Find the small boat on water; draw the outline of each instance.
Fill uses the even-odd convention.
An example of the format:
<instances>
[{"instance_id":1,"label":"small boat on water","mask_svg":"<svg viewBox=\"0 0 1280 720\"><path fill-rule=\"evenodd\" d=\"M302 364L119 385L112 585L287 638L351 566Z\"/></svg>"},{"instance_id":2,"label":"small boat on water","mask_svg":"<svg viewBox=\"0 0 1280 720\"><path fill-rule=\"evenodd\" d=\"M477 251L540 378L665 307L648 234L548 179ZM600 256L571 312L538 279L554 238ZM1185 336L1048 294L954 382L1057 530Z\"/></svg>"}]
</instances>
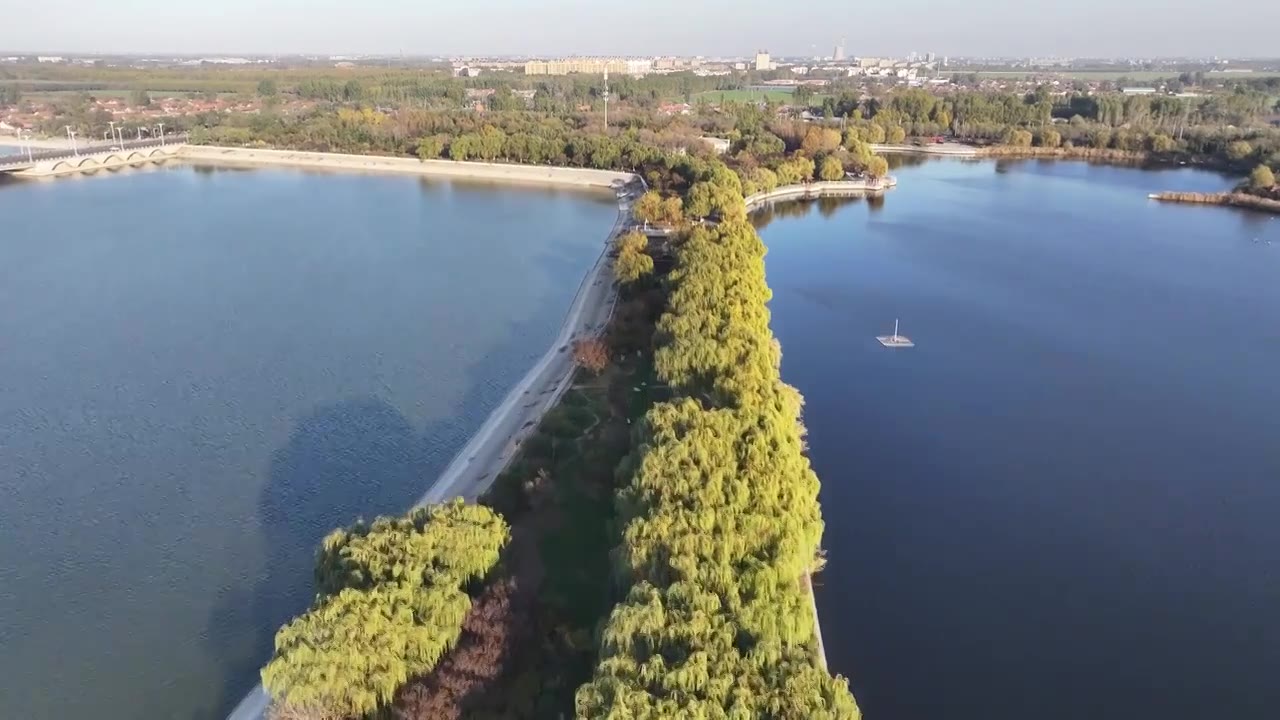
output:
<instances>
[{"instance_id":1,"label":"small boat on water","mask_svg":"<svg viewBox=\"0 0 1280 720\"><path fill-rule=\"evenodd\" d=\"M909 348L914 347L914 343L908 338L899 334L899 322L896 318L894 332L891 336L878 336L877 339L884 347L893 348Z\"/></svg>"}]
</instances>

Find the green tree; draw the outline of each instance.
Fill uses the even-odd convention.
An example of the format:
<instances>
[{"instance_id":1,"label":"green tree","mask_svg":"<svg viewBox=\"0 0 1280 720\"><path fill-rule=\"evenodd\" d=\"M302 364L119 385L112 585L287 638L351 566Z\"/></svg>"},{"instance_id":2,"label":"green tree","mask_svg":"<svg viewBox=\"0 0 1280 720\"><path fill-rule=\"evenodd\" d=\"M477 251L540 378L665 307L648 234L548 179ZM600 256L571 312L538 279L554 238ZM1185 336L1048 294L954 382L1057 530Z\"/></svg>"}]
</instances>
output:
<instances>
[{"instance_id":1,"label":"green tree","mask_svg":"<svg viewBox=\"0 0 1280 720\"><path fill-rule=\"evenodd\" d=\"M276 81L271 78L266 78L258 82L257 89L257 93L260 97L267 98L271 98L275 97L280 93Z\"/></svg>"},{"instance_id":2,"label":"green tree","mask_svg":"<svg viewBox=\"0 0 1280 720\"><path fill-rule=\"evenodd\" d=\"M884 126L878 123L872 123L865 128L866 137L865 138L868 143L875 144L882 144L886 142L887 136Z\"/></svg>"},{"instance_id":3,"label":"green tree","mask_svg":"<svg viewBox=\"0 0 1280 720\"><path fill-rule=\"evenodd\" d=\"M332 533L324 539L315 574L320 591L314 607L282 628L275 637L275 655L262 671L263 685L282 710L315 716L368 715L389 704L400 687L413 677L430 671L457 640L471 603L464 587L491 571L510 535L506 524L488 508L459 502L417 509L403 517L383 518Z\"/></svg>"},{"instance_id":4,"label":"green tree","mask_svg":"<svg viewBox=\"0 0 1280 720\"><path fill-rule=\"evenodd\" d=\"M152 101L149 93L143 88L137 88L131 94L131 104L135 107L149 107Z\"/></svg>"},{"instance_id":5,"label":"green tree","mask_svg":"<svg viewBox=\"0 0 1280 720\"><path fill-rule=\"evenodd\" d=\"M1166 153L1173 152L1176 147L1176 142L1169 135L1162 133L1154 133L1149 139L1151 151L1158 153Z\"/></svg>"},{"instance_id":6,"label":"green tree","mask_svg":"<svg viewBox=\"0 0 1280 720\"><path fill-rule=\"evenodd\" d=\"M1241 161L1249 157L1253 154L1254 150L1252 146L1249 142L1242 140L1237 140L1229 143L1226 147L1226 154L1229 160L1236 162Z\"/></svg>"},{"instance_id":7,"label":"green tree","mask_svg":"<svg viewBox=\"0 0 1280 720\"><path fill-rule=\"evenodd\" d=\"M1259 165L1250 173L1250 187L1256 190L1267 190L1273 188L1276 184L1276 179L1272 170L1267 165Z\"/></svg>"},{"instance_id":8,"label":"green tree","mask_svg":"<svg viewBox=\"0 0 1280 720\"><path fill-rule=\"evenodd\" d=\"M889 168L888 163L883 157L877 155L871 158L865 169L866 174L872 178L878 179L887 176Z\"/></svg>"},{"instance_id":9,"label":"green tree","mask_svg":"<svg viewBox=\"0 0 1280 720\"><path fill-rule=\"evenodd\" d=\"M1061 146L1062 140L1061 135L1058 131L1051 129L1046 129L1040 132L1040 146L1047 148L1057 148Z\"/></svg>"},{"instance_id":10,"label":"green tree","mask_svg":"<svg viewBox=\"0 0 1280 720\"><path fill-rule=\"evenodd\" d=\"M904 142L906 137L905 129L901 126L895 125L887 130L886 134L887 142L890 144L900 144Z\"/></svg>"},{"instance_id":11,"label":"green tree","mask_svg":"<svg viewBox=\"0 0 1280 720\"><path fill-rule=\"evenodd\" d=\"M1031 146L1033 138L1032 133L1024 129L1011 129L1006 131L1003 140L1004 144L1014 147L1022 148L1026 148Z\"/></svg>"},{"instance_id":12,"label":"green tree","mask_svg":"<svg viewBox=\"0 0 1280 720\"><path fill-rule=\"evenodd\" d=\"M654 268L653 258L644 252L623 252L614 261L614 271L616 280L620 283L627 284L633 283L653 272Z\"/></svg>"},{"instance_id":13,"label":"green tree","mask_svg":"<svg viewBox=\"0 0 1280 720\"><path fill-rule=\"evenodd\" d=\"M836 181L844 178L844 167L840 160L833 155L827 155L821 162L819 170L819 179L826 181Z\"/></svg>"},{"instance_id":14,"label":"green tree","mask_svg":"<svg viewBox=\"0 0 1280 720\"><path fill-rule=\"evenodd\" d=\"M444 144L441 138L437 136L427 136L420 139L417 148L417 154L420 159L424 160L430 160L439 159L444 149Z\"/></svg>"}]
</instances>

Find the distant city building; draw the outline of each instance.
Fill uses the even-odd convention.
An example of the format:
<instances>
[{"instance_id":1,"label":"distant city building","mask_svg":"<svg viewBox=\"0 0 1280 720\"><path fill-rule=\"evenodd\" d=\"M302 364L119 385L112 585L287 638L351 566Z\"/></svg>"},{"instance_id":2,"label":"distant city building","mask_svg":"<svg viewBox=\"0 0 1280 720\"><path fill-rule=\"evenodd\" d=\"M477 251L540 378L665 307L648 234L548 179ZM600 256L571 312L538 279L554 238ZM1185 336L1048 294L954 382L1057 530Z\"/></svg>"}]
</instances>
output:
<instances>
[{"instance_id":1,"label":"distant city building","mask_svg":"<svg viewBox=\"0 0 1280 720\"><path fill-rule=\"evenodd\" d=\"M766 50L758 50L755 59L755 70L760 71L769 71L775 69L775 65L771 60L770 53Z\"/></svg>"},{"instance_id":2,"label":"distant city building","mask_svg":"<svg viewBox=\"0 0 1280 720\"><path fill-rule=\"evenodd\" d=\"M832 57L833 61L840 62L845 60L845 53L844 40L842 39L840 43L835 47Z\"/></svg>"},{"instance_id":3,"label":"distant city building","mask_svg":"<svg viewBox=\"0 0 1280 720\"><path fill-rule=\"evenodd\" d=\"M1142 95L1153 94L1158 91L1152 87L1128 87L1121 90L1122 94L1137 95Z\"/></svg>"},{"instance_id":4,"label":"distant city building","mask_svg":"<svg viewBox=\"0 0 1280 720\"><path fill-rule=\"evenodd\" d=\"M61 63L65 62L65 58L61 56L37 56L37 63Z\"/></svg>"},{"instance_id":5,"label":"distant city building","mask_svg":"<svg viewBox=\"0 0 1280 720\"><path fill-rule=\"evenodd\" d=\"M524 64L525 75L602 74L606 72L621 75L642 75L653 71L653 61L645 59L605 58L568 58L549 60L530 60Z\"/></svg>"}]
</instances>

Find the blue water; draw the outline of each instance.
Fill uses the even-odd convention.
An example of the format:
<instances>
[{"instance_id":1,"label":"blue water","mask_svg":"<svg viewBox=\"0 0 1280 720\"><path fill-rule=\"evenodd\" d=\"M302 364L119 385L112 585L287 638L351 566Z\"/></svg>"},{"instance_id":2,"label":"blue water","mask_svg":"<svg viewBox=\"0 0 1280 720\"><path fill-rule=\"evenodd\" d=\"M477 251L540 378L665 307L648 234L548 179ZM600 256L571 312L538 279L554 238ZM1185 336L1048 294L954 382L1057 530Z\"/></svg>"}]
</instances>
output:
<instances>
[{"instance_id":1,"label":"blue water","mask_svg":"<svg viewBox=\"0 0 1280 720\"><path fill-rule=\"evenodd\" d=\"M0 184L0 712L0 719L219 719L255 682L276 626L310 602L313 550L324 533L361 515L401 511L415 501L505 393L552 341L582 277L594 261L616 214L613 196L455 184L397 177L195 169L178 165L48 182Z\"/></svg>"},{"instance_id":2,"label":"blue water","mask_svg":"<svg viewBox=\"0 0 1280 720\"><path fill-rule=\"evenodd\" d=\"M804 392L811 457L822 482L828 566L819 578L818 602L831 667L849 678L866 716L888 720L1273 719L1280 704L1280 442L1280 322L1280 219L1226 208L1162 205L1145 198L1159 189L1220 191L1231 181L1194 170L1154 172L1074 163L949 161L899 168L900 186L880 201L794 204L763 220L774 330L783 345L783 377ZM916 348L884 350L874 337L891 332L896 317Z\"/></svg>"}]
</instances>

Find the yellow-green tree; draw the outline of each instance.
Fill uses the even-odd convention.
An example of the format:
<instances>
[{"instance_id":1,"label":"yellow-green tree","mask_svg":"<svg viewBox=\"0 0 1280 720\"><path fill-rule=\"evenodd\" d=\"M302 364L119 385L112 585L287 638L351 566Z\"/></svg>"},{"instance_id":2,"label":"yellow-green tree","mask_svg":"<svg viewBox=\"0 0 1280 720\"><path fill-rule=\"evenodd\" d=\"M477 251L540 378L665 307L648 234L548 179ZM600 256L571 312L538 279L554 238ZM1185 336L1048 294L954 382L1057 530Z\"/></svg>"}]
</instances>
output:
<instances>
[{"instance_id":1,"label":"yellow-green tree","mask_svg":"<svg viewBox=\"0 0 1280 720\"><path fill-rule=\"evenodd\" d=\"M844 179L844 168L839 158L832 155L827 155L822 161L819 168L819 179L826 181L834 181Z\"/></svg>"},{"instance_id":2,"label":"yellow-green tree","mask_svg":"<svg viewBox=\"0 0 1280 720\"><path fill-rule=\"evenodd\" d=\"M331 533L323 543L315 571L320 592L312 608L279 630L275 639L275 653L262 672L263 684L279 707L297 714L344 717L367 715L390 703L398 689L411 678L431 670L457 640L471 602L463 587L490 572L510 536L506 523L489 508L458 502L417 509L402 517L382 518Z\"/></svg>"},{"instance_id":3,"label":"yellow-green tree","mask_svg":"<svg viewBox=\"0 0 1280 720\"><path fill-rule=\"evenodd\" d=\"M1253 147L1249 142L1242 140L1237 140L1229 143L1226 148L1226 152L1228 159L1237 162L1245 159L1252 155L1254 151Z\"/></svg>"},{"instance_id":4,"label":"yellow-green tree","mask_svg":"<svg viewBox=\"0 0 1280 720\"><path fill-rule=\"evenodd\" d=\"M1267 165L1259 165L1250 173L1250 185L1253 189L1262 190L1273 188L1276 184L1276 179L1272 170Z\"/></svg>"}]
</instances>

